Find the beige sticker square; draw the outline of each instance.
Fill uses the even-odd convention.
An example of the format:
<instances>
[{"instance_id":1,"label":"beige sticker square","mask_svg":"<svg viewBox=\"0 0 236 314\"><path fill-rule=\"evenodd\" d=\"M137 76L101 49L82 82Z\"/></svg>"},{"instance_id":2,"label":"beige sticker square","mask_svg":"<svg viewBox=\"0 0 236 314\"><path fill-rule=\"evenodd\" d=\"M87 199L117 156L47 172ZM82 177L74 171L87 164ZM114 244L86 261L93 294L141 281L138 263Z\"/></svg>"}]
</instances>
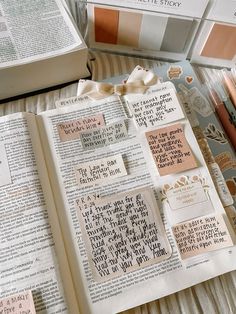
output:
<instances>
[{"instance_id":1,"label":"beige sticker square","mask_svg":"<svg viewBox=\"0 0 236 314\"><path fill-rule=\"evenodd\" d=\"M90 206L83 205L80 199L76 201L77 211L83 237L87 250L87 254L94 278L96 280L100 282L116 277L166 259L170 257L171 253L171 248L168 241L159 212L153 191L149 188L144 188L122 193L109 197L105 197L97 201L93 197Z\"/></svg>"},{"instance_id":2,"label":"beige sticker square","mask_svg":"<svg viewBox=\"0 0 236 314\"><path fill-rule=\"evenodd\" d=\"M218 216L203 217L185 222L174 226L172 228L175 239L182 259L190 258L191 257L208 252L231 246L233 245L233 243L226 225L222 215L216 215Z\"/></svg>"},{"instance_id":3,"label":"beige sticker square","mask_svg":"<svg viewBox=\"0 0 236 314\"><path fill-rule=\"evenodd\" d=\"M179 123L166 127L154 130L146 133L146 137L156 165L159 173L162 176L183 171L197 167L197 163L192 153L188 143L185 137L184 131L182 125Z\"/></svg>"}]
</instances>

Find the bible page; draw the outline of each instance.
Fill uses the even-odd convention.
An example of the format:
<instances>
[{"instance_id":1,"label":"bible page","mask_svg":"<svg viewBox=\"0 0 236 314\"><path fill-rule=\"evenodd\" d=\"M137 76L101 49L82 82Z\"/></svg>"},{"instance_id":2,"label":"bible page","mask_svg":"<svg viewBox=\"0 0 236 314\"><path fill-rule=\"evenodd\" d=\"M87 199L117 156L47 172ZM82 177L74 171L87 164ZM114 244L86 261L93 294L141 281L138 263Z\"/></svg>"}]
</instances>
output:
<instances>
[{"instance_id":1,"label":"bible page","mask_svg":"<svg viewBox=\"0 0 236 314\"><path fill-rule=\"evenodd\" d=\"M0 210L1 216L0 241L1 245L0 270L0 294L2 298L22 293L26 291L31 291L37 313L71 313L70 310L77 313L78 307L70 284L63 285L64 278L61 274L52 229L58 229L57 219L54 213L55 207L47 178L46 168L41 153L39 139L34 115L17 113L0 118ZM63 266L69 283L70 274L66 261ZM43 184L40 180L38 164L43 172L44 179ZM49 224L52 216L54 221L54 228ZM70 295L66 297L65 290L69 290ZM61 251L63 254L63 241L61 241ZM73 303L68 308L68 302ZM50 202L46 206L46 199ZM31 143L34 137L35 144ZM35 147L37 151L37 156L34 151Z\"/></svg>"}]
</instances>

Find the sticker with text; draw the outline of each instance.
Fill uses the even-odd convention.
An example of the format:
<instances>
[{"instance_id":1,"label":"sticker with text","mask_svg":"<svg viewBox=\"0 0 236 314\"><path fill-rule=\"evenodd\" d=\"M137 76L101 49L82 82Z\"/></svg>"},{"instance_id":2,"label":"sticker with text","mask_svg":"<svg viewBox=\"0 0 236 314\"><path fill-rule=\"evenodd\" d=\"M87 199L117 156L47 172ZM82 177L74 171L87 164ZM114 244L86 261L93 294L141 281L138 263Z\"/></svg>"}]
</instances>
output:
<instances>
[{"instance_id":1,"label":"sticker with text","mask_svg":"<svg viewBox=\"0 0 236 314\"><path fill-rule=\"evenodd\" d=\"M171 256L171 249L162 222L153 192L150 188L143 188L109 197L104 197L93 206L86 208L79 203L77 210L83 237L85 242L86 248L94 279L101 282L127 273L164 260Z\"/></svg>"},{"instance_id":2,"label":"sticker with text","mask_svg":"<svg viewBox=\"0 0 236 314\"><path fill-rule=\"evenodd\" d=\"M0 187L9 184L11 184L11 176L9 167L7 157L6 150L4 144L0 143Z\"/></svg>"},{"instance_id":3,"label":"sticker with text","mask_svg":"<svg viewBox=\"0 0 236 314\"><path fill-rule=\"evenodd\" d=\"M76 166L75 170L77 181L80 186L92 186L96 184L106 183L108 181L120 177L127 175L127 173L122 156L118 154L119 155L112 156L105 158L84 163Z\"/></svg>"},{"instance_id":4,"label":"sticker with text","mask_svg":"<svg viewBox=\"0 0 236 314\"><path fill-rule=\"evenodd\" d=\"M163 206L166 208L169 220L171 225L174 225L178 223L214 213L214 209L209 195L210 187L207 183L207 179L198 174L195 174L191 176L183 176L179 177L176 181L169 183L164 184L161 193L161 201L163 202Z\"/></svg>"},{"instance_id":5,"label":"sticker with text","mask_svg":"<svg viewBox=\"0 0 236 314\"><path fill-rule=\"evenodd\" d=\"M60 139L63 142L72 140L77 139L81 138L80 137L81 132L97 128L105 125L103 114L98 114L98 115L86 117L75 120L64 122L57 124L57 127Z\"/></svg>"},{"instance_id":6,"label":"sticker with text","mask_svg":"<svg viewBox=\"0 0 236 314\"><path fill-rule=\"evenodd\" d=\"M162 91L153 93L145 96L139 97L141 100L129 102L129 106L138 127L143 129L150 127L164 124L172 122L184 118L184 114L180 105L174 89L170 89Z\"/></svg>"},{"instance_id":7,"label":"sticker with text","mask_svg":"<svg viewBox=\"0 0 236 314\"><path fill-rule=\"evenodd\" d=\"M89 131L81 132L80 135L81 142L84 149L93 149L97 148L102 147L116 143L128 138L127 127L126 129L125 121L120 121L122 122L117 122Z\"/></svg>"},{"instance_id":8,"label":"sticker with text","mask_svg":"<svg viewBox=\"0 0 236 314\"><path fill-rule=\"evenodd\" d=\"M197 167L197 164L186 139L182 125L179 123L170 126L154 130L146 133L146 137L156 165L159 173L162 176L183 171Z\"/></svg>"},{"instance_id":9,"label":"sticker with text","mask_svg":"<svg viewBox=\"0 0 236 314\"><path fill-rule=\"evenodd\" d=\"M3 314L36 314L34 303L31 291L30 290L19 293L3 298L0 299L0 313Z\"/></svg>"},{"instance_id":10,"label":"sticker with text","mask_svg":"<svg viewBox=\"0 0 236 314\"><path fill-rule=\"evenodd\" d=\"M236 169L236 158L228 151L226 151L221 153L214 157L216 162L219 166L222 172L224 172L231 169Z\"/></svg>"},{"instance_id":11,"label":"sticker with text","mask_svg":"<svg viewBox=\"0 0 236 314\"><path fill-rule=\"evenodd\" d=\"M209 187L206 182L205 178L195 175L191 177L184 176L180 177L174 184L165 184L161 192L163 196L162 201L167 200L172 210L175 210L200 203L208 201L207 190L208 192Z\"/></svg>"},{"instance_id":12,"label":"sticker with text","mask_svg":"<svg viewBox=\"0 0 236 314\"><path fill-rule=\"evenodd\" d=\"M172 229L182 260L183 259L189 258L197 255L231 246L233 245L233 243L226 225L224 219L222 215L216 215L218 216L203 217L189 221L173 226Z\"/></svg>"},{"instance_id":13,"label":"sticker with text","mask_svg":"<svg viewBox=\"0 0 236 314\"><path fill-rule=\"evenodd\" d=\"M179 79L183 73L182 67L180 66L170 66L167 72L167 76L170 80L175 79Z\"/></svg>"}]
</instances>

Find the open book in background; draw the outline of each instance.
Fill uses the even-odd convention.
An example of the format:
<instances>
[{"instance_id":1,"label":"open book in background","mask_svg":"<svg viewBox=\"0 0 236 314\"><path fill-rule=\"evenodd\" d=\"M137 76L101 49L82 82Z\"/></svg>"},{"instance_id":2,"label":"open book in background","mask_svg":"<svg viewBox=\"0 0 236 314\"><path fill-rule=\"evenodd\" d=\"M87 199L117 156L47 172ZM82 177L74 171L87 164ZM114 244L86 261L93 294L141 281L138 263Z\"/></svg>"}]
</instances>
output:
<instances>
[{"instance_id":1,"label":"open book in background","mask_svg":"<svg viewBox=\"0 0 236 314\"><path fill-rule=\"evenodd\" d=\"M234 235L189 122L177 97L173 84L156 82L152 87L130 82L115 87L104 83L98 93L94 92L78 97L76 104L42 113L37 116L30 114L15 114L1 118L0 192L1 196L1 263L0 284L1 298L31 290L37 313L78 313L78 305L82 313L115 313L148 302L234 269L236 252ZM113 94L115 90L120 93L126 89L140 92L120 96ZM82 85L87 86L85 80Z\"/></svg>"},{"instance_id":2,"label":"open book in background","mask_svg":"<svg viewBox=\"0 0 236 314\"><path fill-rule=\"evenodd\" d=\"M48 0L43 2L37 1L0 1L0 20L1 24L0 35L0 74L1 78L0 91L0 99L4 99L22 94L76 80L89 75L87 67L87 48L69 11L65 1L57 0Z\"/></svg>"}]
</instances>

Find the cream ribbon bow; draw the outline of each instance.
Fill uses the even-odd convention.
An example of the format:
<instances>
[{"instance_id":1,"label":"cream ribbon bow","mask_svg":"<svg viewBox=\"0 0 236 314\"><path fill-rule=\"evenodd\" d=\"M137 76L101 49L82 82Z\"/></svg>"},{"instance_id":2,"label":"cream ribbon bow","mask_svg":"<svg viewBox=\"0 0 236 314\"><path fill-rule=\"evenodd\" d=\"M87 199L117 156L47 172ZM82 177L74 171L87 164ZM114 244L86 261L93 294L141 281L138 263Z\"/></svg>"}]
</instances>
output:
<instances>
[{"instance_id":1,"label":"cream ribbon bow","mask_svg":"<svg viewBox=\"0 0 236 314\"><path fill-rule=\"evenodd\" d=\"M157 83L158 78L152 71L144 69L140 66L136 66L136 67L131 74L126 82L122 84L115 85L108 83L97 82L89 80L80 80L78 85L77 96L86 95L95 100L101 99L109 96L114 94L119 95L124 95L134 93L144 94L149 87Z\"/></svg>"}]
</instances>

